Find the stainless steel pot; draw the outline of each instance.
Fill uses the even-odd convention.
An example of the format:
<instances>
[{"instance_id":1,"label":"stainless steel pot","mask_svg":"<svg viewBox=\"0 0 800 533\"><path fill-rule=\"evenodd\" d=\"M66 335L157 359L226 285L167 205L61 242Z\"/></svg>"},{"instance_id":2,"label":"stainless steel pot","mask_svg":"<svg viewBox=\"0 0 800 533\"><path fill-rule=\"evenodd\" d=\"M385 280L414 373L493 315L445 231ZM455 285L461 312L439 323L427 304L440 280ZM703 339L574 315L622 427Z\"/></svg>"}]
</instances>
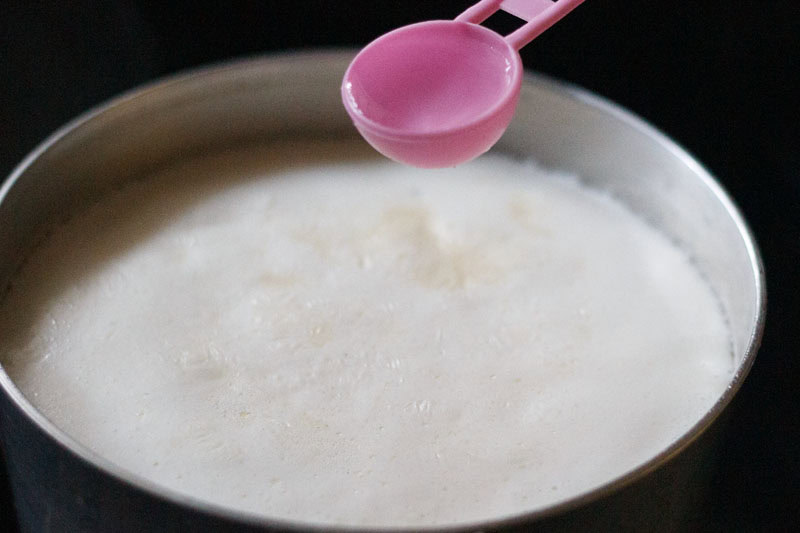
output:
<instances>
[{"instance_id":1,"label":"stainless steel pot","mask_svg":"<svg viewBox=\"0 0 800 533\"><path fill-rule=\"evenodd\" d=\"M753 238L732 202L701 165L668 138L621 108L577 88L531 74L525 79L515 120L496 149L513 155L533 157L545 165L580 174L588 183L611 192L688 250L717 293L730 321L737 371L725 393L693 428L644 465L618 479L557 506L512 518L474 525L466 530L524 529L534 525L544 531L587 529L668 530L690 525L707 484L705 476L713 461L713 446L724 425L719 421L753 363L763 328L765 305L763 268ZM113 189L172 161L200 153L273 138L350 137L357 135L340 103L338 87L352 52L324 52L284 55L230 64L182 75L137 90L85 114L55 133L20 164L0 192L0 289L5 290L30 249L58 222ZM171 531L176 530L295 531L305 526L245 515L187 498L132 475L92 453L45 419L16 387L5 372L0 372L0 435L22 531Z\"/></svg>"}]
</instances>

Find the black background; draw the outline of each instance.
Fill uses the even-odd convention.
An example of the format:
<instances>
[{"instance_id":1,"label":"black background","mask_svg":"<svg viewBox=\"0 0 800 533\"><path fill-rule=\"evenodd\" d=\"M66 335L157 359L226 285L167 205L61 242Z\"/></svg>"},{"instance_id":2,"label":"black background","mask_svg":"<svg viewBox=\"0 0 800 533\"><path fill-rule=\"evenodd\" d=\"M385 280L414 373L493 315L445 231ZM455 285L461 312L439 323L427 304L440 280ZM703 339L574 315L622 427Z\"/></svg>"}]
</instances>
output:
<instances>
[{"instance_id":1,"label":"black background","mask_svg":"<svg viewBox=\"0 0 800 533\"><path fill-rule=\"evenodd\" d=\"M636 112L674 138L705 164L733 196L755 233L765 260L769 298L766 333L756 364L733 405L734 411L706 515L704 530L782 531L800 526L800 409L797 402L800 301L797 271L800 249L800 2L792 0L765 2L645 0L635 1L590 0L522 51L525 66L583 86ZM0 1L0 176L4 176L49 133L82 111L126 89L187 67L278 50L362 45L394 27L426 19L452 18L472 2L421 0L190 2L28 2ZM488 25L505 32L517 25L512 16L494 16ZM13 510L7 505L0 507L0 515L7 522Z\"/></svg>"}]
</instances>

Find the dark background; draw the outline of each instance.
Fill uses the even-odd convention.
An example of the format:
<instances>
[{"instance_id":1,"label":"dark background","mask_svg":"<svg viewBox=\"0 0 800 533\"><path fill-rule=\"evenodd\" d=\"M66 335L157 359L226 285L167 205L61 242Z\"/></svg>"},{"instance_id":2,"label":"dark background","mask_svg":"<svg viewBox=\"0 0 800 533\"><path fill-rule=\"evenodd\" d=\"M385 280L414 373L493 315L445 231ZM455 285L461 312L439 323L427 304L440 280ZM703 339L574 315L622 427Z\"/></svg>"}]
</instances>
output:
<instances>
[{"instance_id":1,"label":"dark background","mask_svg":"<svg viewBox=\"0 0 800 533\"><path fill-rule=\"evenodd\" d=\"M581 85L638 113L683 145L711 170L737 202L755 233L765 261L769 299L766 333L756 363L732 407L734 415L723 447L703 530L778 531L800 528L800 408L798 404L799 295L800 216L800 3L794 0L763 2L646 0L632 1L590 0L522 51L526 67ZM453 17L473 2L450 0L321 0L225 2L30 2L0 1L0 177L7 175L16 163L57 127L95 104L139 84L188 67L277 50L361 45L397 26L427 19ZM512 16L493 16L488 25L504 32L517 26ZM7 489L0 489L0 524L11 517Z\"/></svg>"}]
</instances>

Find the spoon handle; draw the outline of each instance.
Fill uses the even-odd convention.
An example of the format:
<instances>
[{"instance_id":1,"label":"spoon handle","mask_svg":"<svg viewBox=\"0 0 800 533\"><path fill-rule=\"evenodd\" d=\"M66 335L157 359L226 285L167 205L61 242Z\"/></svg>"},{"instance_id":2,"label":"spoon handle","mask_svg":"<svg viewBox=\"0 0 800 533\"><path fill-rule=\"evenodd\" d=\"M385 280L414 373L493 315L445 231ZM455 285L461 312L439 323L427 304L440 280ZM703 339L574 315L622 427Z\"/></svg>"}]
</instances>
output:
<instances>
[{"instance_id":1,"label":"spoon handle","mask_svg":"<svg viewBox=\"0 0 800 533\"><path fill-rule=\"evenodd\" d=\"M460 14L455 20L479 24L499 9L501 9L528 22L505 38L509 44L517 50L521 49L584 1L582 0L481 0Z\"/></svg>"}]
</instances>

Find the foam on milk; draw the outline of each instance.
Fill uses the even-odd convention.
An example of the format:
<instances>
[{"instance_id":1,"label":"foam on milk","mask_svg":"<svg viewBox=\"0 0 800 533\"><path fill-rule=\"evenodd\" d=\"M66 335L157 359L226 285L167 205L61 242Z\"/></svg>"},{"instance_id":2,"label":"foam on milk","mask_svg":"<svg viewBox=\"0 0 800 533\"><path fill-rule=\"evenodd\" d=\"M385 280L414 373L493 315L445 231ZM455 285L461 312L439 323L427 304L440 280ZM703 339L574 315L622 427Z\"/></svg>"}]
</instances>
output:
<instances>
[{"instance_id":1,"label":"foam on milk","mask_svg":"<svg viewBox=\"0 0 800 533\"><path fill-rule=\"evenodd\" d=\"M275 146L207 158L172 168L118 192L61 227L29 259L0 308L0 360L23 392L48 418L81 443L125 469L202 500L273 517L330 524L416 526L488 519L541 508L605 483L649 459L692 426L724 391L732 373L729 333L714 295L682 251L611 198L527 163L490 155L456 169L425 171L353 156L353 144L309 143L302 146Z\"/></svg>"}]
</instances>

